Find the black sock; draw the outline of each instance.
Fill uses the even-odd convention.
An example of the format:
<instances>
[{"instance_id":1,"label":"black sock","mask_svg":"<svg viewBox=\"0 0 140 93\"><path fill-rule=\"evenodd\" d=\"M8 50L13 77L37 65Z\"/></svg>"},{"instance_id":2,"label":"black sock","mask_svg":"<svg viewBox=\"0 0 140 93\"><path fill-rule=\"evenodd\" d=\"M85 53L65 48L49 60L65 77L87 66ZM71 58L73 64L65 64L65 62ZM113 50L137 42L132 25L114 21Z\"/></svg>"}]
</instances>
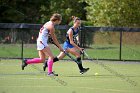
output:
<instances>
[{"instance_id":1,"label":"black sock","mask_svg":"<svg viewBox=\"0 0 140 93\"><path fill-rule=\"evenodd\" d=\"M79 70L83 70L82 61L81 62L81 57L79 57L77 58L78 64L77 62L79 69Z\"/></svg>"},{"instance_id":2,"label":"black sock","mask_svg":"<svg viewBox=\"0 0 140 93\"><path fill-rule=\"evenodd\" d=\"M53 62L59 61L59 60L56 56L53 60Z\"/></svg>"},{"instance_id":3,"label":"black sock","mask_svg":"<svg viewBox=\"0 0 140 93\"><path fill-rule=\"evenodd\" d=\"M82 64L78 64L79 70L83 70L83 68Z\"/></svg>"}]
</instances>

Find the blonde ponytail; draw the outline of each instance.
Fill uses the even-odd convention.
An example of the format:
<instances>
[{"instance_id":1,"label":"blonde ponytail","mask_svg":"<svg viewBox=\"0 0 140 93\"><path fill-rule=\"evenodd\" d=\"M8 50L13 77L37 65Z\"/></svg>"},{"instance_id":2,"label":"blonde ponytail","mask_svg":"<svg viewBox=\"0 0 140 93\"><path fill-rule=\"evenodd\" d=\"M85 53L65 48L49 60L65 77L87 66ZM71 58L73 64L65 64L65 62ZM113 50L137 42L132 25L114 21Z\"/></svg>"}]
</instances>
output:
<instances>
[{"instance_id":1,"label":"blonde ponytail","mask_svg":"<svg viewBox=\"0 0 140 93\"><path fill-rule=\"evenodd\" d=\"M58 21L62 20L62 16L60 14L56 13L52 15L50 19L50 21L54 21L54 22L58 20Z\"/></svg>"}]
</instances>

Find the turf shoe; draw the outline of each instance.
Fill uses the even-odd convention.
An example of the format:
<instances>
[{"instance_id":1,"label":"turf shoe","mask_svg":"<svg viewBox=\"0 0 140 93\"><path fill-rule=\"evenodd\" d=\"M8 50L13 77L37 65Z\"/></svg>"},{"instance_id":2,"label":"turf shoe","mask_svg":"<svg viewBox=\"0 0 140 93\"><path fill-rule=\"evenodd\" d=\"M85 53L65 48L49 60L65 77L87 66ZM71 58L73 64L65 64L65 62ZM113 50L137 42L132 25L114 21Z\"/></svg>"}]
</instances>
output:
<instances>
[{"instance_id":1,"label":"turf shoe","mask_svg":"<svg viewBox=\"0 0 140 93\"><path fill-rule=\"evenodd\" d=\"M53 72L46 74L49 76L58 76L58 74L56 74Z\"/></svg>"},{"instance_id":2,"label":"turf shoe","mask_svg":"<svg viewBox=\"0 0 140 93\"><path fill-rule=\"evenodd\" d=\"M45 62L43 66L43 70L45 71L48 66L47 62Z\"/></svg>"},{"instance_id":3,"label":"turf shoe","mask_svg":"<svg viewBox=\"0 0 140 93\"><path fill-rule=\"evenodd\" d=\"M28 60L24 59L22 61L22 70L24 70L24 69L28 64L25 62Z\"/></svg>"},{"instance_id":4,"label":"turf shoe","mask_svg":"<svg viewBox=\"0 0 140 93\"><path fill-rule=\"evenodd\" d=\"M89 69L90 68L82 68L84 69L80 71L80 74L82 74L86 73Z\"/></svg>"}]
</instances>

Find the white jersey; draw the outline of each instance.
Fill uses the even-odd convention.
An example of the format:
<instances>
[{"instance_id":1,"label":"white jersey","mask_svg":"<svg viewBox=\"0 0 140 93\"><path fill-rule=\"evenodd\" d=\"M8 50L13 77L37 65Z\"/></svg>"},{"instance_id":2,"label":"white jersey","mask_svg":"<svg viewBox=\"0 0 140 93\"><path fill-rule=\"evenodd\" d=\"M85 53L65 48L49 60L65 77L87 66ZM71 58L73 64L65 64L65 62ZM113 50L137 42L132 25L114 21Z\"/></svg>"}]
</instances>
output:
<instances>
[{"instance_id":1,"label":"white jersey","mask_svg":"<svg viewBox=\"0 0 140 93\"><path fill-rule=\"evenodd\" d=\"M47 43L49 32L47 28L43 26L40 30L39 35L37 41L41 41L42 42Z\"/></svg>"},{"instance_id":2,"label":"white jersey","mask_svg":"<svg viewBox=\"0 0 140 93\"><path fill-rule=\"evenodd\" d=\"M37 50L41 50L45 48L45 47L49 45L47 43L48 41L49 31L46 27L45 25L46 25L50 22L52 22L50 21L46 23L45 23L40 30L39 35L37 41Z\"/></svg>"}]
</instances>

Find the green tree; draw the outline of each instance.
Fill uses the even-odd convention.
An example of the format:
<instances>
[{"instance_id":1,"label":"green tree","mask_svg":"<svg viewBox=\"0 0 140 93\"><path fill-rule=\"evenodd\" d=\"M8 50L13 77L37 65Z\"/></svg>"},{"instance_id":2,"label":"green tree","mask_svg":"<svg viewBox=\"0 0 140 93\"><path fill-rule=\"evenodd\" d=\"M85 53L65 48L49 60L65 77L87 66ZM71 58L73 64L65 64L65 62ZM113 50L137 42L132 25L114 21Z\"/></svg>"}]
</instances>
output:
<instances>
[{"instance_id":1,"label":"green tree","mask_svg":"<svg viewBox=\"0 0 140 93\"><path fill-rule=\"evenodd\" d=\"M28 23L26 22L31 23L39 23L40 21L42 11L41 13L40 10L40 9L42 5L44 5L48 6L48 13L49 11L49 1L51 0L4 0L0 1L0 15L1 17L0 22L21 22Z\"/></svg>"},{"instance_id":2,"label":"green tree","mask_svg":"<svg viewBox=\"0 0 140 93\"><path fill-rule=\"evenodd\" d=\"M135 27L139 27L140 25L140 9L139 4L140 6L140 0L110 0L112 1L108 0L85 0L88 5L86 8L87 12L87 19L91 21L92 21L93 25L96 26L122 26Z\"/></svg>"},{"instance_id":3,"label":"green tree","mask_svg":"<svg viewBox=\"0 0 140 93\"><path fill-rule=\"evenodd\" d=\"M1 0L0 3L0 13L1 19L0 17L0 22L22 22L27 23L25 22L32 23L44 23L49 20L50 16L54 13L58 13L62 14L63 18L63 24L67 24L69 20L70 16L74 15L80 17L82 19L86 19L86 12L84 8L86 5L86 3L82 2L79 1L81 0L73 0L75 1L67 0L34 0Z\"/></svg>"},{"instance_id":4,"label":"green tree","mask_svg":"<svg viewBox=\"0 0 140 93\"><path fill-rule=\"evenodd\" d=\"M72 15L77 16L84 20L86 20L86 10L83 8L87 5L86 4L85 2L80 2L80 0L58 0L60 1L56 0L50 0L50 10L49 14L58 13L62 14L63 20L62 19L62 24L67 24L71 21L68 19L70 19ZM46 7L48 6L42 6L40 10L40 11L44 12L42 14L42 20L43 22L45 18L46 19L48 14L46 13L48 12L46 12L48 8Z\"/></svg>"}]
</instances>

